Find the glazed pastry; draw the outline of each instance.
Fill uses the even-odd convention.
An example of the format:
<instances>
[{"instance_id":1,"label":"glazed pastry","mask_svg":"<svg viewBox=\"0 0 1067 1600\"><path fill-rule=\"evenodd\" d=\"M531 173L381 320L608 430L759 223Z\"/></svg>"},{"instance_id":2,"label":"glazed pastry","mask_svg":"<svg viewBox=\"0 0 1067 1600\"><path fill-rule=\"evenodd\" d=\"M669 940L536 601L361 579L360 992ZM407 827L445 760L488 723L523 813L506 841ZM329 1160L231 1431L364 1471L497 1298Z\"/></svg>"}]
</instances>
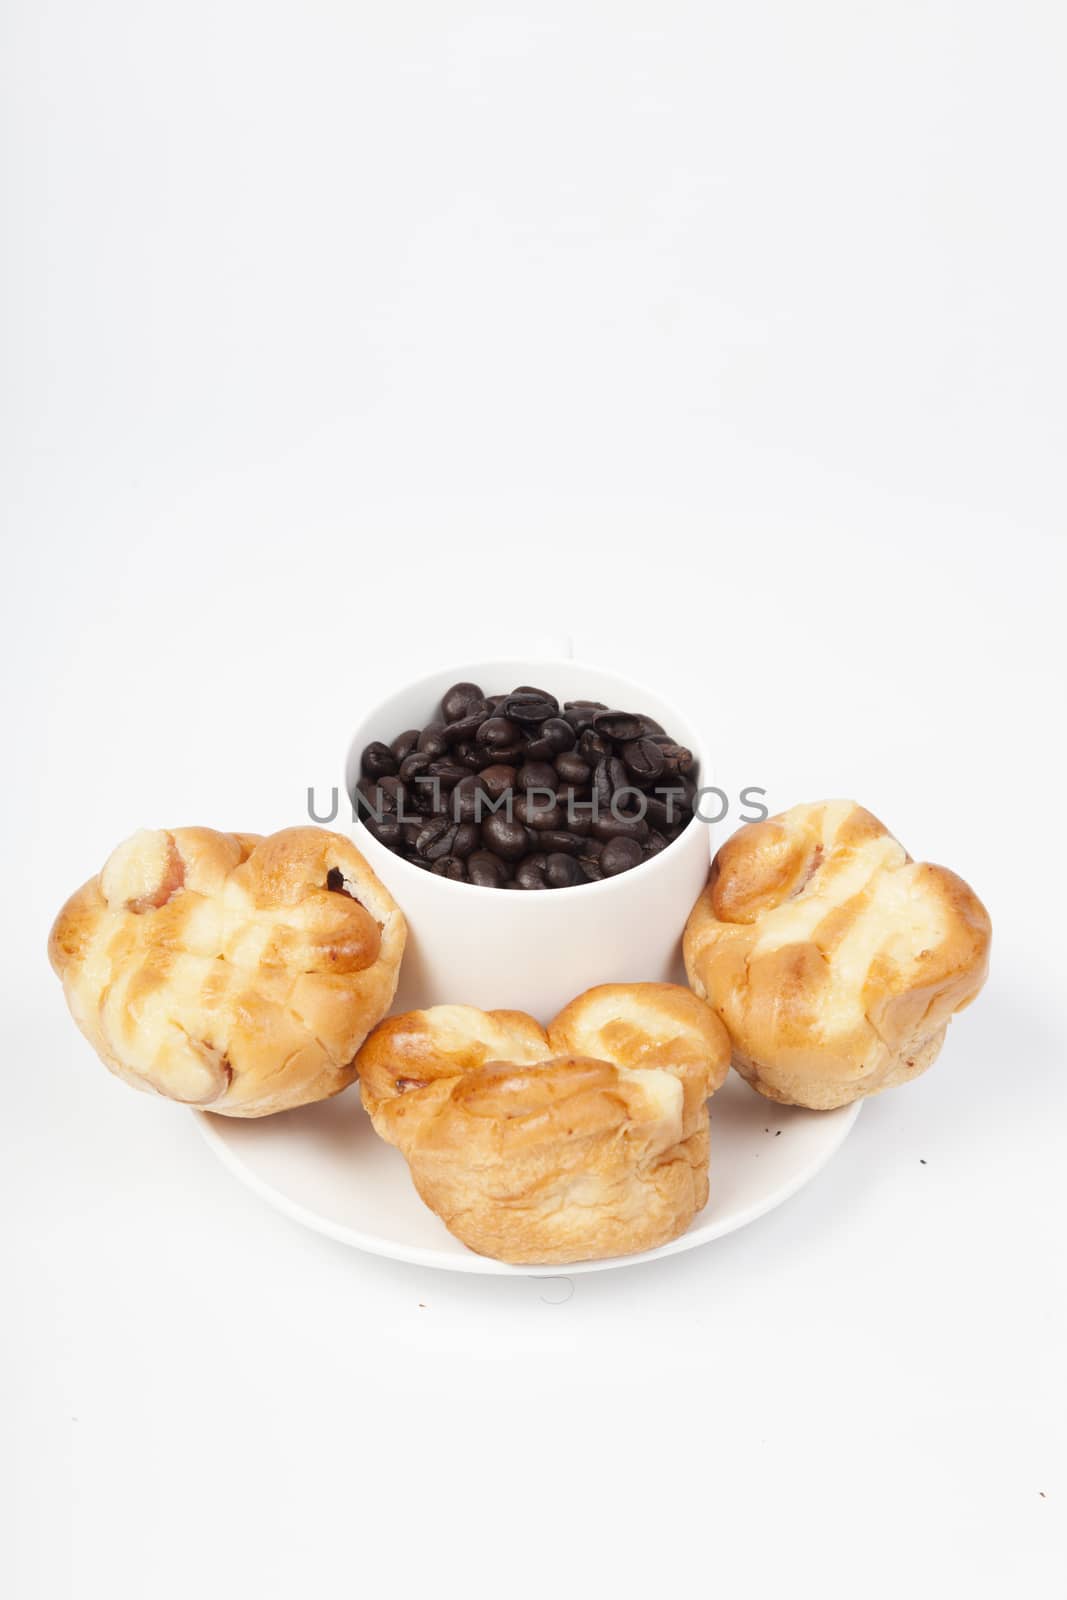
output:
<instances>
[{"instance_id":1,"label":"glazed pastry","mask_svg":"<svg viewBox=\"0 0 1067 1600\"><path fill-rule=\"evenodd\" d=\"M682 1234L708 1195L708 1096L722 1083L729 1066L729 1038L711 1010L682 987L653 983L594 987L568 1005L545 1030L523 1013L444 1005L386 1020L369 1038L357 1058L363 1099L377 1132L406 1155L420 1197L471 1250L513 1263L564 1263L647 1250Z\"/></svg>"},{"instance_id":2,"label":"glazed pastry","mask_svg":"<svg viewBox=\"0 0 1067 1600\"><path fill-rule=\"evenodd\" d=\"M197 828L139 832L117 848L101 871L70 898L53 925L48 951L75 1020L106 1065L129 1084L192 1105L233 1116L260 1116L329 1097L355 1080L355 1052L393 1000L406 934L402 913L355 847L340 834L299 826L264 838Z\"/></svg>"},{"instance_id":3,"label":"glazed pastry","mask_svg":"<svg viewBox=\"0 0 1067 1600\"><path fill-rule=\"evenodd\" d=\"M717 853L707 885L690 915L683 943L687 972L694 991L711 1003L731 1034L734 1066L760 1093L777 1102L827 1110L915 1078L935 1061L951 1016L975 999L987 974L991 922L984 907L966 883L945 868L914 861L876 818L851 801L833 801L796 807L770 820L742 827Z\"/></svg>"}]
</instances>

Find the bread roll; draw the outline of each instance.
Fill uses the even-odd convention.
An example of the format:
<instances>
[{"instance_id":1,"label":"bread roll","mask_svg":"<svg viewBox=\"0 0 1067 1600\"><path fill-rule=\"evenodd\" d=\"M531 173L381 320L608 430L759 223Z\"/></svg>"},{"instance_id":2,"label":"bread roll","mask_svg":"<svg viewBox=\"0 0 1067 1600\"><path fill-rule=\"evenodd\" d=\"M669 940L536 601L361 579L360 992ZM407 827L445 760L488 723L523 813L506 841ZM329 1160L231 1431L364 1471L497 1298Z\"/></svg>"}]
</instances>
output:
<instances>
[{"instance_id":1,"label":"bread roll","mask_svg":"<svg viewBox=\"0 0 1067 1600\"><path fill-rule=\"evenodd\" d=\"M686 927L683 956L694 993L709 1001L730 1032L735 1068L766 1098L788 1104L827 1110L916 1078L937 1058L951 1016L975 999L987 974L991 929L986 909L965 882L943 867L915 862L877 819L852 801L807 804L739 830L719 851Z\"/></svg>"},{"instance_id":2,"label":"bread roll","mask_svg":"<svg viewBox=\"0 0 1067 1600\"><path fill-rule=\"evenodd\" d=\"M569 1004L545 1030L523 1013L444 1005L387 1020L369 1037L358 1058L363 1099L377 1131L406 1155L418 1193L457 1237L478 1253L515 1263L564 1263L647 1250L681 1234L708 1196L708 1098L728 1071L730 1042L711 1010L683 988L662 983L595 987Z\"/></svg>"},{"instance_id":3,"label":"bread roll","mask_svg":"<svg viewBox=\"0 0 1067 1600\"><path fill-rule=\"evenodd\" d=\"M100 873L68 899L51 930L49 953L76 1022L109 1069L137 1088L227 1115L257 1117L326 1098L355 1080L355 1051L392 1002L405 941L405 923L399 908L351 842L340 835L312 827L295 827L265 838L193 828L139 832L117 848Z\"/></svg>"}]
</instances>

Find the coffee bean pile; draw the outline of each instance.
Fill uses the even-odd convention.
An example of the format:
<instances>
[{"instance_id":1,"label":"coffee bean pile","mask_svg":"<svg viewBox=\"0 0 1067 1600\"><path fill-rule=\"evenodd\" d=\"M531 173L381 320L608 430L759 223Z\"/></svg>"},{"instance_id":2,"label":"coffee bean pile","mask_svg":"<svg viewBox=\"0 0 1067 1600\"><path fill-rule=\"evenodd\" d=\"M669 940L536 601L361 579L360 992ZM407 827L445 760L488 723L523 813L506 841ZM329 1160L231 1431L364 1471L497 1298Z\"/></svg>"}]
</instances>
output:
<instances>
[{"instance_id":1,"label":"coffee bean pile","mask_svg":"<svg viewBox=\"0 0 1067 1600\"><path fill-rule=\"evenodd\" d=\"M486 887L534 890L574 886L626 872L665 848L692 821L696 790L694 757L650 717L587 700L559 701L543 690L525 684L506 694L485 694L478 685L462 681L449 688L434 719L423 728L405 730L389 744L373 741L362 752L360 777L353 800L358 817L381 843L417 867L454 880Z\"/></svg>"}]
</instances>

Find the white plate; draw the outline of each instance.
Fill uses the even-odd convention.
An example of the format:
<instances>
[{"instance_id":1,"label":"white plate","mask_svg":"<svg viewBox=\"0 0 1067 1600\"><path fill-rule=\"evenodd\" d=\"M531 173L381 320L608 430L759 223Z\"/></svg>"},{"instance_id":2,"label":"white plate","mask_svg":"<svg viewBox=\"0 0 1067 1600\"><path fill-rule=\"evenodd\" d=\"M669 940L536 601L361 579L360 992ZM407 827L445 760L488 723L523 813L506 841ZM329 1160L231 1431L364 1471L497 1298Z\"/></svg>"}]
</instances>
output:
<instances>
[{"instance_id":1,"label":"white plate","mask_svg":"<svg viewBox=\"0 0 1067 1600\"><path fill-rule=\"evenodd\" d=\"M844 1141L859 1112L860 1101L838 1111L818 1113L777 1106L758 1095L733 1073L711 1101L710 1201L682 1237L642 1254L557 1266L513 1266L474 1254L449 1234L440 1220L419 1200L400 1152L376 1137L355 1088L321 1104L261 1119L244 1120L196 1112L205 1137L225 1165L254 1191L290 1217L341 1242L372 1253L425 1266L476 1273L563 1276L640 1263L693 1248L742 1227L788 1199L821 1169Z\"/></svg>"}]
</instances>

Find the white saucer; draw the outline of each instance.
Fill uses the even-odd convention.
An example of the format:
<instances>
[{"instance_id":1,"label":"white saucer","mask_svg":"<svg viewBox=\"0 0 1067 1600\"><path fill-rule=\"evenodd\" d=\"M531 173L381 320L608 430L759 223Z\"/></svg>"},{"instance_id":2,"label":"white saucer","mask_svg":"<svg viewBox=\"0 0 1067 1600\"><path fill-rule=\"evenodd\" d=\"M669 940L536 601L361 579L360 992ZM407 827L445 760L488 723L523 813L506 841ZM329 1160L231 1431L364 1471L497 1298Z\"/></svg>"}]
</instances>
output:
<instances>
[{"instance_id":1,"label":"white saucer","mask_svg":"<svg viewBox=\"0 0 1067 1600\"><path fill-rule=\"evenodd\" d=\"M267 1118L245 1120L195 1112L208 1143L238 1178L280 1211L311 1228L361 1250L424 1266L483 1274L563 1276L640 1263L690 1249L738 1229L782 1203L809 1181L840 1147L855 1121L862 1102L831 1112L813 1112L777 1106L758 1095L733 1073L711 1101L711 1199L683 1236L659 1248L636 1255L557 1266L513 1266L474 1254L448 1233L443 1224L418 1198L401 1154L375 1135L355 1087L329 1101Z\"/></svg>"}]
</instances>

